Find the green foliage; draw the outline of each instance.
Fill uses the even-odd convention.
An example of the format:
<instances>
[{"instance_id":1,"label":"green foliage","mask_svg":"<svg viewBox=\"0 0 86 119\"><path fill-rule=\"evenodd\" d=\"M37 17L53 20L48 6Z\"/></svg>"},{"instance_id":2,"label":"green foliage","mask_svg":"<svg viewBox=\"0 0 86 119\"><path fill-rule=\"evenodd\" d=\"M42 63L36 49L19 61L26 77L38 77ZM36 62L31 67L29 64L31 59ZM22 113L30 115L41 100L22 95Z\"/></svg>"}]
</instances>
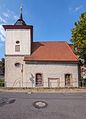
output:
<instances>
[{"instance_id":1,"label":"green foliage","mask_svg":"<svg viewBox=\"0 0 86 119\"><path fill-rule=\"evenodd\" d=\"M1 80L0 78L0 87L4 87L4 80Z\"/></svg>"},{"instance_id":2,"label":"green foliage","mask_svg":"<svg viewBox=\"0 0 86 119\"><path fill-rule=\"evenodd\" d=\"M1 71L3 75L5 72L5 59L3 57L0 62L0 73Z\"/></svg>"},{"instance_id":3,"label":"green foliage","mask_svg":"<svg viewBox=\"0 0 86 119\"><path fill-rule=\"evenodd\" d=\"M78 22L75 22L75 26L72 30L72 37L71 41L73 42L74 48L75 50L76 48L75 52L80 58L85 60L85 64L86 62L86 12L82 13Z\"/></svg>"}]
</instances>

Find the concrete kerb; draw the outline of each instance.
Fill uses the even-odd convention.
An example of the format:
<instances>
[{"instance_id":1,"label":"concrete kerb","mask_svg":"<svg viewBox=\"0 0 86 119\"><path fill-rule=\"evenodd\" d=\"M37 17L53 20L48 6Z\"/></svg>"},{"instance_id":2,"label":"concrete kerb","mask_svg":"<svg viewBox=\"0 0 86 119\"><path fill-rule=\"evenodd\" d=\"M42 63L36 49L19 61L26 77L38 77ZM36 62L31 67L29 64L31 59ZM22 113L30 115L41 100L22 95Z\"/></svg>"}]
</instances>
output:
<instances>
[{"instance_id":1,"label":"concrete kerb","mask_svg":"<svg viewBox=\"0 0 86 119\"><path fill-rule=\"evenodd\" d=\"M0 88L0 92L24 92L29 94L34 93L73 93L86 92L86 88L50 88L52 89L46 88Z\"/></svg>"}]
</instances>

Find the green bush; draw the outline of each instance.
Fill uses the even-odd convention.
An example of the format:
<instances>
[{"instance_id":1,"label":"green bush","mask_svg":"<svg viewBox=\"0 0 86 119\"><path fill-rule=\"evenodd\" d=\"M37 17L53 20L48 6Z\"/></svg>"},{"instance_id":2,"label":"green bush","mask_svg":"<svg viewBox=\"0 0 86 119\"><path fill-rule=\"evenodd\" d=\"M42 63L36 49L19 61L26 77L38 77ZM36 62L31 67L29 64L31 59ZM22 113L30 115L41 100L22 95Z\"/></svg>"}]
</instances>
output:
<instances>
[{"instance_id":1,"label":"green bush","mask_svg":"<svg viewBox=\"0 0 86 119\"><path fill-rule=\"evenodd\" d=\"M0 78L0 87L4 87L4 80L1 80Z\"/></svg>"},{"instance_id":2,"label":"green bush","mask_svg":"<svg viewBox=\"0 0 86 119\"><path fill-rule=\"evenodd\" d=\"M86 78L84 81L84 85L86 88Z\"/></svg>"}]
</instances>

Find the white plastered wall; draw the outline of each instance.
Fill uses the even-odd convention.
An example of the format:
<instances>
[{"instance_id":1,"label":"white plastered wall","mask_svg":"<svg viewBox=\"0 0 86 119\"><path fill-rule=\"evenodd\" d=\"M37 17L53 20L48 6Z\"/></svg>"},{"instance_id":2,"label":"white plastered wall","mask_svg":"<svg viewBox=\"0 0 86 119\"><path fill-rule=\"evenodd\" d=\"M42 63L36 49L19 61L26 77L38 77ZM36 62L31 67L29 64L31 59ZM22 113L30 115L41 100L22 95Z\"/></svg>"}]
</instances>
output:
<instances>
[{"instance_id":1,"label":"white plastered wall","mask_svg":"<svg viewBox=\"0 0 86 119\"><path fill-rule=\"evenodd\" d=\"M23 83L21 82L23 82L24 72L24 60L23 62L24 57L22 56L6 56L5 61L5 86L8 87L23 87ZM20 67L16 67L15 64L16 63L20 63ZM23 69L23 73L22 71Z\"/></svg>"},{"instance_id":2,"label":"white plastered wall","mask_svg":"<svg viewBox=\"0 0 86 119\"><path fill-rule=\"evenodd\" d=\"M48 87L48 78L58 78L60 81L60 85L58 86L62 87L65 87L65 74L72 74L73 86L74 87L78 87L78 64L60 64L62 63L50 64L45 63L43 64L25 64L24 57L22 56L6 56L5 63L5 69L6 67L5 73L5 77L6 87L35 87L35 79L36 73L42 73L43 79L43 87ZM15 63L17 63L17 62L21 64L21 66L19 68L15 67ZM22 73L22 69L23 67L23 71Z\"/></svg>"},{"instance_id":3,"label":"white plastered wall","mask_svg":"<svg viewBox=\"0 0 86 119\"><path fill-rule=\"evenodd\" d=\"M43 87L48 87L48 78L56 78L60 79L60 87L65 87L65 74L72 74L72 79L73 87L78 87L78 64L60 64L62 63L58 64L60 63L56 64L48 64L44 63L46 64L25 64L25 78L27 83L28 81L27 86L27 87L30 86L28 87L33 87L31 86L35 87L35 77L36 73L41 73L43 77ZM32 81L30 80L31 78L31 76L33 80ZM32 84L33 82L33 86Z\"/></svg>"},{"instance_id":4,"label":"white plastered wall","mask_svg":"<svg viewBox=\"0 0 86 119\"><path fill-rule=\"evenodd\" d=\"M29 29L7 29L6 32L6 37L5 50L5 54L8 55L30 55L31 53L31 30ZM20 45L19 43L20 47L20 52L15 52L15 49L16 41L20 41Z\"/></svg>"}]
</instances>

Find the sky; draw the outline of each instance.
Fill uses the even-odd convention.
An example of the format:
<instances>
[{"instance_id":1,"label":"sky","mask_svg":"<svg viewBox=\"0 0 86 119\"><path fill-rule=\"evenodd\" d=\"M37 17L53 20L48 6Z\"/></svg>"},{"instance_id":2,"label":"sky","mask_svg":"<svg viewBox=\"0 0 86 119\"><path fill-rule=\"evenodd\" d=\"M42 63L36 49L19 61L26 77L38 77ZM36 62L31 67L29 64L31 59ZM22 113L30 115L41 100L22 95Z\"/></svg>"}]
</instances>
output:
<instances>
[{"instance_id":1,"label":"sky","mask_svg":"<svg viewBox=\"0 0 86 119\"><path fill-rule=\"evenodd\" d=\"M38 42L47 41L67 41L68 43L72 43L70 42L71 36L71 29L74 28L74 23L78 21L81 14L82 13L86 11L86 0L0 0L0 60L5 54L5 32L2 26L3 25L14 25L15 21L16 22L20 15L20 1L22 1L23 11L23 17L27 25L33 25L34 30L33 33L33 37L34 41L40 41Z\"/></svg>"}]
</instances>

